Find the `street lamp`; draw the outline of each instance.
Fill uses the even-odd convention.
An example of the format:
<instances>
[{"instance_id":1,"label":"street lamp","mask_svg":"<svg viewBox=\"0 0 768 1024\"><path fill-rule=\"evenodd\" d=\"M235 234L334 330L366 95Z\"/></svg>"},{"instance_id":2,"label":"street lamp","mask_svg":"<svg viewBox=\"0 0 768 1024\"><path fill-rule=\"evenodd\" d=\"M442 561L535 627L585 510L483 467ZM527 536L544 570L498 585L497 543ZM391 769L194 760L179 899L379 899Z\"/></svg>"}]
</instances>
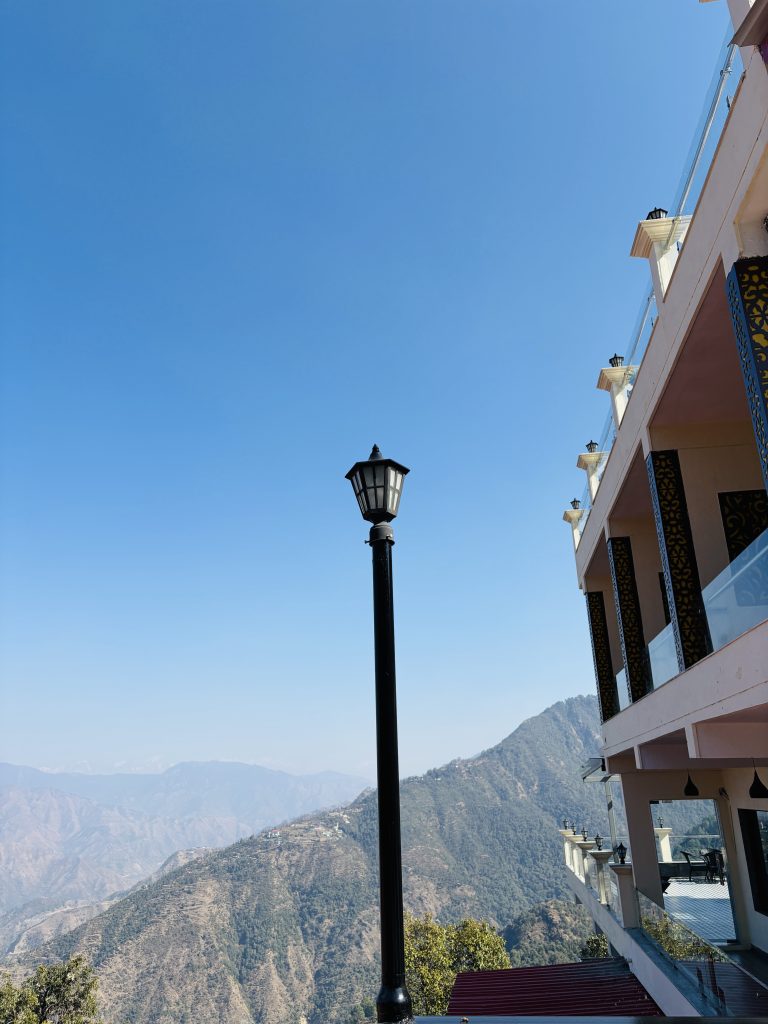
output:
<instances>
[{"instance_id":1,"label":"street lamp","mask_svg":"<svg viewBox=\"0 0 768 1024\"><path fill-rule=\"evenodd\" d=\"M410 470L391 459L384 459L375 444L368 460L356 463L345 476L351 482L363 518L372 524L368 540L372 554L375 658L378 805L381 931L381 989L376 999L378 1022L397 1022L412 1019L412 1006L405 982L405 971L400 820L392 566L393 530L389 524L397 515L405 476Z\"/></svg>"}]
</instances>

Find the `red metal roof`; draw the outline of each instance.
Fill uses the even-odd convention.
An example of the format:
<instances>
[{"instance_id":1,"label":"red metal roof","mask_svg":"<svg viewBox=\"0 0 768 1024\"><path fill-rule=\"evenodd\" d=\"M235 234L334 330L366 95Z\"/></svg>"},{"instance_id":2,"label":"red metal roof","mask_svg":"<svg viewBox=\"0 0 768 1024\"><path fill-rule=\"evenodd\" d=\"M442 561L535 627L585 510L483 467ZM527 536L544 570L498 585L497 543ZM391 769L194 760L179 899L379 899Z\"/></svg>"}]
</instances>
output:
<instances>
[{"instance_id":1,"label":"red metal roof","mask_svg":"<svg viewBox=\"0 0 768 1024\"><path fill-rule=\"evenodd\" d=\"M449 1015L527 1016L662 1016L661 1011L621 958L605 958L574 963L457 974L447 1011Z\"/></svg>"}]
</instances>

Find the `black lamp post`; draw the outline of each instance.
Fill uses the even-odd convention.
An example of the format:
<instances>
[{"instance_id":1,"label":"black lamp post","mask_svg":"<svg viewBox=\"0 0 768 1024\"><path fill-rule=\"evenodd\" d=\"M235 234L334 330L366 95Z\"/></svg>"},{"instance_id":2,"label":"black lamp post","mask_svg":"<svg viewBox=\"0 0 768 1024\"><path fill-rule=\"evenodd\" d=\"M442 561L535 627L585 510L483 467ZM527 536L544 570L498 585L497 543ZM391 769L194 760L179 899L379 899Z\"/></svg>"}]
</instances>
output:
<instances>
[{"instance_id":1,"label":"black lamp post","mask_svg":"<svg viewBox=\"0 0 768 1024\"><path fill-rule=\"evenodd\" d=\"M393 460L385 459L375 444L368 461L356 463L346 475L352 484L363 518L372 524L368 541L372 552L375 658L380 891L382 984L376 1001L378 1022L397 1022L412 1019L412 1006L405 982L405 974L397 724L392 565L393 530L389 524L397 515L405 476L410 470Z\"/></svg>"}]
</instances>

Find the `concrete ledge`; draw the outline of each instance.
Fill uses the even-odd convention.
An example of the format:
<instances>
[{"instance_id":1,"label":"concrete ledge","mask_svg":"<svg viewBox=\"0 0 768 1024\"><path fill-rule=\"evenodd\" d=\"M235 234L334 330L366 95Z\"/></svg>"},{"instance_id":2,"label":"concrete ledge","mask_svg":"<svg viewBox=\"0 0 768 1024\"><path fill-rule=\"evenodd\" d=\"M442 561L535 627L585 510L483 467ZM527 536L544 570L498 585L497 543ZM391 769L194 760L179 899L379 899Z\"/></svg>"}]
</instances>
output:
<instances>
[{"instance_id":1,"label":"concrete ledge","mask_svg":"<svg viewBox=\"0 0 768 1024\"><path fill-rule=\"evenodd\" d=\"M566 871L567 881L578 901L583 904L614 950L628 962L631 970L665 1014L680 1017L709 1016L710 1008L701 998L695 985L670 963L640 929L624 929L608 908L600 904L595 893L570 871ZM480 1018L473 1018L473 1024L478 1024Z\"/></svg>"}]
</instances>

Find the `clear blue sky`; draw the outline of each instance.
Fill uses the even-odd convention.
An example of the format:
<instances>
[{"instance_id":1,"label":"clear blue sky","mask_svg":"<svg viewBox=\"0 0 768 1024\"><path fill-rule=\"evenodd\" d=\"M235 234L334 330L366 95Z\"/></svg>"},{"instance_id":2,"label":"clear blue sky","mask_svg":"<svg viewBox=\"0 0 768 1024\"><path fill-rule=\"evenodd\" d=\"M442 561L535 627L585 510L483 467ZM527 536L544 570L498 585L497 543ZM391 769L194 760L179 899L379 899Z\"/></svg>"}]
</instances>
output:
<instances>
[{"instance_id":1,"label":"clear blue sky","mask_svg":"<svg viewBox=\"0 0 768 1024\"><path fill-rule=\"evenodd\" d=\"M6 0L0 9L2 433L2 759L42 766L223 758L305 771L331 769L374 775L372 636L368 534L343 473L374 443L411 468L396 526L395 569L402 771L410 774L493 745L525 718L564 696L595 691L585 614L561 509L584 485L574 459L606 415L608 397L594 388L600 365L627 342L648 277L646 265L627 256L637 220L653 205L670 205L728 23L725 2L529 0Z\"/></svg>"}]
</instances>

